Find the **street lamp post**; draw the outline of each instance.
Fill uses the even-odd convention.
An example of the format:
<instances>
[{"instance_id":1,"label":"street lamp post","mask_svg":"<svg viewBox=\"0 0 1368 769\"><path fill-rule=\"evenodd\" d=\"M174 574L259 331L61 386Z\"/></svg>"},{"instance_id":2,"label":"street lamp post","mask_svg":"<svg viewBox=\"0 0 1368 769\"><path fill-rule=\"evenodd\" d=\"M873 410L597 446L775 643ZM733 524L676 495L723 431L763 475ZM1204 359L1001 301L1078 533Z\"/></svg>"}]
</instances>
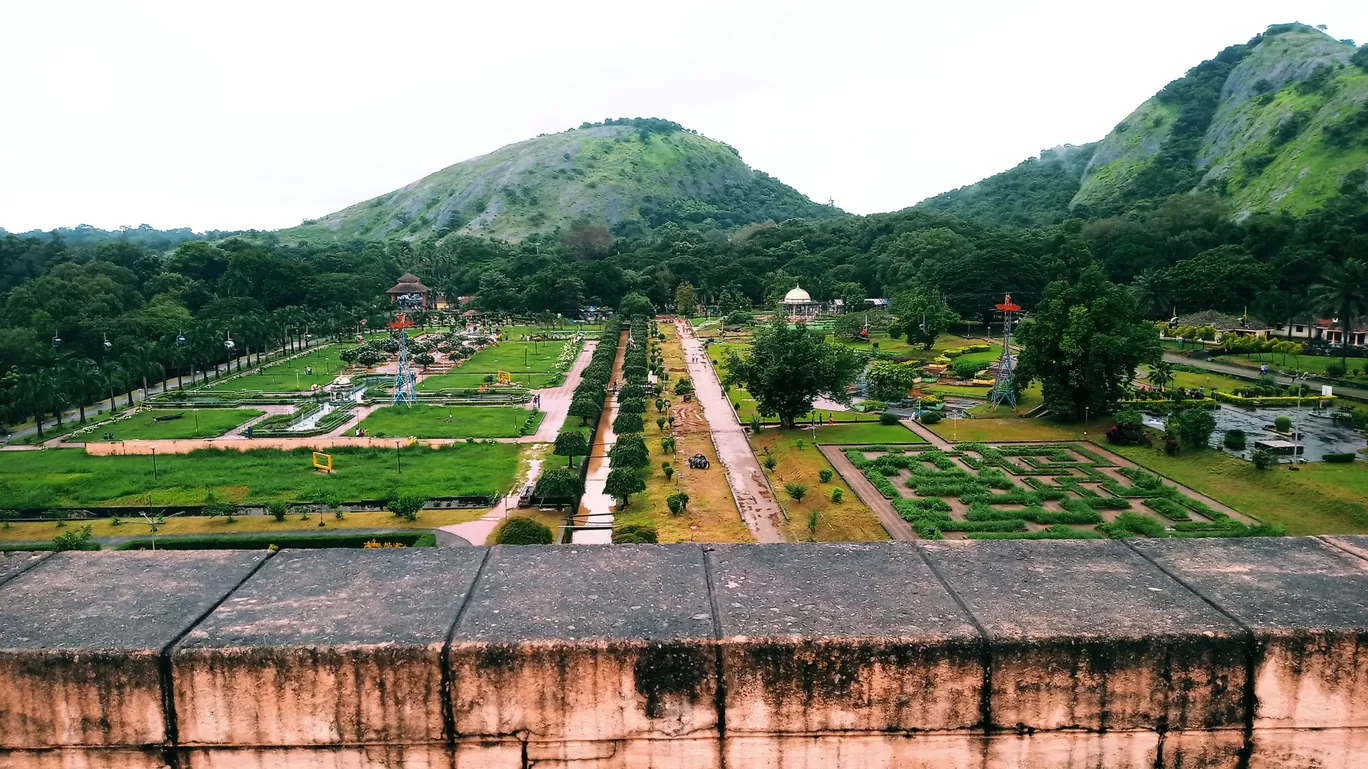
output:
<instances>
[{"instance_id":1,"label":"street lamp post","mask_svg":"<svg viewBox=\"0 0 1368 769\"><path fill-rule=\"evenodd\" d=\"M151 444L150 448L151 452L153 469L154 473L154 480L158 479L158 474L156 460L156 446Z\"/></svg>"},{"instance_id":2,"label":"street lamp post","mask_svg":"<svg viewBox=\"0 0 1368 769\"><path fill-rule=\"evenodd\" d=\"M402 474L402 466L400 449L401 443L397 440L395 441L396 451L396 460L397 470L398 474Z\"/></svg>"}]
</instances>

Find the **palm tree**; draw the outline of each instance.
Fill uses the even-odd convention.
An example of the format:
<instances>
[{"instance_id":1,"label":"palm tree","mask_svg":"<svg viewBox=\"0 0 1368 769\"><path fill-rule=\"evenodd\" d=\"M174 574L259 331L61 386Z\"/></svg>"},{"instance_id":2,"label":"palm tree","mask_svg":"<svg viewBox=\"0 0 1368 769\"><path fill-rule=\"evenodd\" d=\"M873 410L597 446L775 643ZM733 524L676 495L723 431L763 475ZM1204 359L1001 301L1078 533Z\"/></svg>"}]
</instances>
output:
<instances>
[{"instance_id":1,"label":"palm tree","mask_svg":"<svg viewBox=\"0 0 1368 769\"><path fill-rule=\"evenodd\" d=\"M151 344L139 344L129 347L123 359L123 366L135 377L141 379L144 399L149 395L149 377L156 378L164 376L165 369L156 354L156 350Z\"/></svg>"},{"instance_id":2,"label":"palm tree","mask_svg":"<svg viewBox=\"0 0 1368 769\"><path fill-rule=\"evenodd\" d=\"M86 423L85 405L97 398L101 391L102 373L98 366L90 358L66 358L59 367L60 377L59 389L71 394L77 402L80 422Z\"/></svg>"},{"instance_id":3,"label":"palm tree","mask_svg":"<svg viewBox=\"0 0 1368 769\"><path fill-rule=\"evenodd\" d=\"M1318 311L1338 318L1342 331L1342 360L1347 365L1347 355L1352 335L1354 318L1368 313L1368 263L1356 258L1349 258L1338 264L1333 264L1326 268L1320 281L1311 286L1311 301Z\"/></svg>"},{"instance_id":4,"label":"palm tree","mask_svg":"<svg viewBox=\"0 0 1368 769\"><path fill-rule=\"evenodd\" d=\"M1140 311L1146 317L1158 317L1165 312L1168 306L1168 295L1160 277L1154 270L1150 269L1143 272L1136 277L1132 285Z\"/></svg>"},{"instance_id":5,"label":"palm tree","mask_svg":"<svg viewBox=\"0 0 1368 769\"><path fill-rule=\"evenodd\" d=\"M15 393L19 401L27 406L27 410L33 414L37 429L37 435L40 440L44 437L42 424L52 388L52 376L49 369L38 369L22 376L16 386Z\"/></svg>"}]
</instances>

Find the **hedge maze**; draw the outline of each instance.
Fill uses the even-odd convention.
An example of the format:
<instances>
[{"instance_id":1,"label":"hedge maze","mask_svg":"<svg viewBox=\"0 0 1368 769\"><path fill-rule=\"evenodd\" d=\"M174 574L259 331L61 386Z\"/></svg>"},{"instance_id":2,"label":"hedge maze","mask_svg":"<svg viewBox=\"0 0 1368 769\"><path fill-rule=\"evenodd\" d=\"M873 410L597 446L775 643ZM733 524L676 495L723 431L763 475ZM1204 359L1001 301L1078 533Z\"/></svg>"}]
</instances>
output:
<instances>
[{"instance_id":1,"label":"hedge maze","mask_svg":"<svg viewBox=\"0 0 1368 769\"><path fill-rule=\"evenodd\" d=\"M973 539L1067 539L1142 536L1158 538L1184 537L1277 536L1284 532L1242 516L1215 509L1192 496L1191 491L1136 467L1123 467L1084 446L1072 444L994 446L980 443L960 443L954 450L874 445L844 449L844 453L922 539L961 537Z\"/></svg>"}]
</instances>

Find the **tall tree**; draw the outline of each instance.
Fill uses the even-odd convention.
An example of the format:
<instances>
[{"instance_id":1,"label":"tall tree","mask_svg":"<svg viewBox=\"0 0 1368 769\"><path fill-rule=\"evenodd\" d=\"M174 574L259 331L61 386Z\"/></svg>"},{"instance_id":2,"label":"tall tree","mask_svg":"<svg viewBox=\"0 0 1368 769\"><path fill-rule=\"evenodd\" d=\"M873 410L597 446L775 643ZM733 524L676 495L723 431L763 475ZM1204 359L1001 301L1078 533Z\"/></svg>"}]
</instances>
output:
<instances>
[{"instance_id":1,"label":"tall tree","mask_svg":"<svg viewBox=\"0 0 1368 769\"><path fill-rule=\"evenodd\" d=\"M683 317L691 317L697 313L697 301L694 286L690 283L686 281L680 283L676 290L674 301L676 314Z\"/></svg>"},{"instance_id":2,"label":"tall tree","mask_svg":"<svg viewBox=\"0 0 1368 769\"><path fill-rule=\"evenodd\" d=\"M815 399L820 396L840 401L847 400L847 389L862 368L853 350L841 345L825 342L822 334L809 331L802 322L791 328L783 318L778 318L770 325L756 332L751 353L739 355L733 350L727 350L725 384L744 386L757 401L760 413L767 415L777 415L783 427L793 427L797 419L811 410Z\"/></svg>"},{"instance_id":3,"label":"tall tree","mask_svg":"<svg viewBox=\"0 0 1368 769\"><path fill-rule=\"evenodd\" d=\"M947 305L941 293L925 288L919 287L913 290L903 293L894 298L891 309L898 317L910 343L923 345L923 349L929 350L933 348L939 336L947 331L953 323L961 318Z\"/></svg>"},{"instance_id":4,"label":"tall tree","mask_svg":"<svg viewBox=\"0 0 1368 769\"><path fill-rule=\"evenodd\" d=\"M1060 280L1049 285L1035 315L1035 322L1021 325L1017 337L1022 346L1016 383L1020 387L1033 380L1041 382L1046 407L1055 415L1067 419L1110 413L1123 396L1141 363L1158 364L1163 353L1155 326L1140 318L1132 291L1109 281L1096 264L1084 270L1075 284Z\"/></svg>"}]
</instances>

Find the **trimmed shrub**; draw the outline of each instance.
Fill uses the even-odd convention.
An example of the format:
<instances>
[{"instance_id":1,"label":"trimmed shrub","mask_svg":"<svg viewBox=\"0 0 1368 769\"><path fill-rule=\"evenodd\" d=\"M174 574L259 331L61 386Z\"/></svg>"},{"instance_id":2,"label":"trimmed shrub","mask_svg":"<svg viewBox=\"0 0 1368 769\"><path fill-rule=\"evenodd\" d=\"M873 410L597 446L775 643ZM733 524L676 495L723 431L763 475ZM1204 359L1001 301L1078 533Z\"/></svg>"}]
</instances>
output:
<instances>
[{"instance_id":1,"label":"trimmed shrub","mask_svg":"<svg viewBox=\"0 0 1368 769\"><path fill-rule=\"evenodd\" d=\"M1223 437L1223 445L1228 449L1235 451L1243 450L1247 444L1247 436L1244 430L1238 429L1233 429L1226 431Z\"/></svg>"},{"instance_id":2,"label":"trimmed shrub","mask_svg":"<svg viewBox=\"0 0 1368 769\"><path fill-rule=\"evenodd\" d=\"M639 524L629 524L613 528L612 539L613 544L625 544L640 543L653 544L658 543L658 533L654 526Z\"/></svg>"},{"instance_id":3,"label":"trimmed shrub","mask_svg":"<svg viewBox=\"0 0 1368 769\"><path fill-rule=\"evenodd\" d=\"M1355 459L1355 453L1332 453L1323 455L1322 460L1328 463L1352 463Z\"/></svg>"},{"instance_id":4,"label":"trimmed shrub","mask_svg":"<svg viewBox=\"0 0 1368 769\"><path fill-rule=\"evenodd\" d=\"M818 470L819 482L822 483L826 483L830 482L833 476L833 471L828 468L822 468Z\"/></svg>"},{"instance_id":5,"label":"trimmed shrub","mask_svg":"<svg viewBox=\"0 0 1368 769\"><path fill-rule=\"evenodd\" d=\"M1291 418L1286 415L1275 417L1274 424L1275 429L1279 432L1285 433L1290 432L1293 424Z\"/></svg>"},{"instance_id":6,"label":"trimmed shrub","mask_svg":"<svg viewBox=\"0 0 1368 769\"><path fill-rule=\"evenodd\" d=\"M899 424L900 418L897 414L890 412L882 412L879 418L880 424L890 426Z\"/></svg>"},{"instance_id":7,"label":"trimmed shrub","mask_svg":"<svg viewBox=\"0 0 1368 769\"><path fill-rule=\"evenodd\" d=\"M830 500L834 504L841 504L843 500L843 490L839 488L832 489Z\"/></svg>"},{"instance_id":8,"label":"trimmed shrub","mask_svg":"<svg viewBox=\"0 0 1368 769\"><path fill-rule=\"evenodd\" d=\"M553 535L550 529L537 521L527 517L509 517L496 527L494 540L496 544L507 545L542 545L553 544Z\"/></svg>"},{"instance_id":9,"label":"trimmed shrub","mask_svg":"<svg viewBox=\"0 0 1368 769\"><path fill-rule=\"evenodd\" d=\"M937 424L942 418L938 412L930 411L922 413L919 417L919 420L922 424L929 425Z\"/></svg>"}]
</instances>

